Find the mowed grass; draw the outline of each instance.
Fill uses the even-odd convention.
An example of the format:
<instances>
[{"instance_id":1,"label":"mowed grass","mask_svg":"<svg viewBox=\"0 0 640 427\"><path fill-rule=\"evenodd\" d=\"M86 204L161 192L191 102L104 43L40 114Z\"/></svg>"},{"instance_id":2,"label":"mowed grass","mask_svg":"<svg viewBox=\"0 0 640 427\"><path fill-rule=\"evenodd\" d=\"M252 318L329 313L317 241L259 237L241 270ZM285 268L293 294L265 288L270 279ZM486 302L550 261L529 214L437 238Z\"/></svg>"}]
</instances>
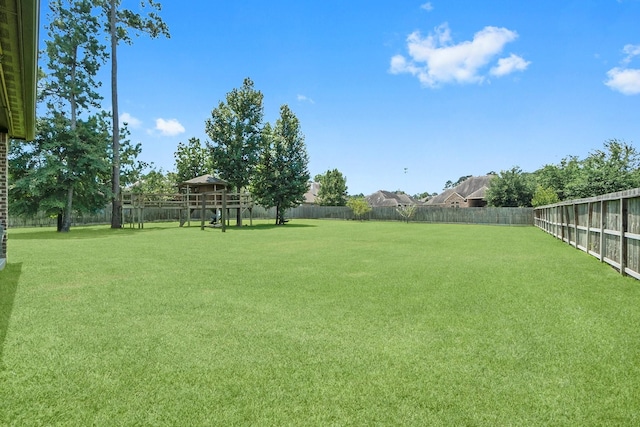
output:
<instances>
[{"instance_id":1,"label":"mowed grass","mask_svg":"<svg viewBox=\"0 0 640 427\"><path fill-rule=\"evenodd\" d=\"M175 224L147 224L145 229L75 228L65 236L48 229L13 229L9 235L9 265L0 275L0 425L318 425L519 425L640 425L640 282L620 276L611 268L532 227L514 227L296 220L281 228L263 224L226 231L179 227Z\"/></svg>"}]
</instances>

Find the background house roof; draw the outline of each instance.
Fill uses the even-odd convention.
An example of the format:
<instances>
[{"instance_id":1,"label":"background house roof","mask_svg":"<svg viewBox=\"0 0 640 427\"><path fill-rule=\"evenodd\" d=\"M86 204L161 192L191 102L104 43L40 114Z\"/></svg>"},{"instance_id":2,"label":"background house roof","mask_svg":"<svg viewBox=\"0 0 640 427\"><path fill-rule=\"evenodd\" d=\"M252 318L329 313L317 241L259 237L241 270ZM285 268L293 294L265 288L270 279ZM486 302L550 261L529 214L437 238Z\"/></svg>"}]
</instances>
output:
<instances>
[{"instance_id":1,"label":"background house roof","mask_svg":"<svg viewBox=\"0 0 640 427\"><path fill-rule=\"evenodd\" d=\"M426 202L427 205L438 204L442 204L446 202L446 201L450 196L456 192L453 188L450 188L445 190L441 193L434 197L430 199Z\"/></svg>"},{"instance_id":2,"label":"background house roof","mask_svg":"<svg viewBox=\"0 0 640 427\"><path fill-rule=\"evenodd\" d=\"M400 194L382 190L380 190L366 197L366 198L371 207L392 207L414 205L421 205L422 203L407 194L401 193Z\"/></svg>"},{"instance_id":3,"label":"background house roof","mask_svg":"<svg viewBox=\"0 0 640 427\"><path fill-rule=\"evenodd\" d=\"M448 198L454 193L456 193L464 199L484 199L487 190L491 181L496 175L486 175L484 176L470 177L455 187L446 190L427 202L428 205L436 205L445 203Z\"/></svg>"},{"instance_id":4,"label":"background house roof","mask_svg":"<svg viewBox=\"0 0 640 427\"><path fill-rule=\"evenodd\" d=\"M320 184L316 182L310 182L308 191L304 194L304 203L311 204L315 204L317 201L317 196L320 188Z\"/></svg>"},{"instance_id":5,"label":"background house roof","mask_svg":"<svg viewBox=\"0 0 640 427\"><path fill-rule=\"evenodd\" d=\"M467 200L472 199L484 199L488 188L487 186L484 186L470 194L466 197Z\"/></svg>"},{"instance_id":6,"label":"background house roof","mask_svg":"<svg viewBox=\"0 0 640 427\"><path fill-rule=\"evenodd\" d=\"M0 0L0 131L8 133L11 138L18 139L32 140L35 136L35 117L37 73L38 37L40 4L40 0Z\"/></svg>"}]
</instances>

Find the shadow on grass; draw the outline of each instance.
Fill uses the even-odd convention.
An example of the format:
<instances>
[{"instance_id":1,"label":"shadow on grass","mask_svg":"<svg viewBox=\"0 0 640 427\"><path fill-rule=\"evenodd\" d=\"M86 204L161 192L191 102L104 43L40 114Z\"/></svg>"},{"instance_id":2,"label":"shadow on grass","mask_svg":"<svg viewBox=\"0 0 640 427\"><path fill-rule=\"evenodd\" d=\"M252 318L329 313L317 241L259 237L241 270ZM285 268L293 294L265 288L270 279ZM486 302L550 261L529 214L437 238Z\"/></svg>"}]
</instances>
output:
<instances>
[{"instance_id":1,"label":"shadow on grass","mask_svg":"<svg viewBox=\"0 0 640 427\"><path fill-rule=\"evenodd\" d=\"M155 232L170 229L167 227L149 227L140 229L136 228L129 228L113 229L106 227L86 226L88 227L74 227L67 233L61 233L52 228L43 229L35 231L9 230L9 238L12 240L62 240L85 239L91 239L127 235L131 235L137 233Z\"/></svg>"},{"instance_id":2,"label":"shadow on grass","mask_svg":"<svg viewBox=\"0 0 640 427\"><path fill-rule=\"evenodd\" d=\"M6 338L12 312L16 292L20 276L21 275L22 263L8 263L3 271L0 271L0 367L2 360L4 347L4 343Z\"/></svg>"},{"instance_id":3,"label":"shadow on grass","mask_svg":"<svg viewBox=\"0 0 640 427\"><path fill-rule=\"evenodd\" d=\"M243 224L243 226L239 227L232 223L232 225L227 226L226 229L228 231L260 231L276 229L302 228L313 228L317 225L305 224L288 223L284 225L266 224L259 224L251 226L247 224Z\"/></svg>"},{"instance_id":4,"label":"shadow on grass","mask_svg":"<svg viewBox=\"0 0 640 427\"><path fill-rule=\"evenodd\" d=\"M107 226L82 226L72 227L68 233L58 233L55 228L49 227L35 230L9 229L9 237L12 240L60 240L91 239L131 235L139 233L144 233L155 232L179 228L176 222L175 226L161 225L163 226L155 226L150 222L145 228L131 228L127 227L119 229L112 229ZM266 224L258 224L251 226L245 223L242 227L238 227L233 223L225 228L229 231L253 231L277 229L317 227L315 225L305 224L288 223L284 225ZM200 225L193 225L185 228L200 228ZM221 230L217 226L215 230Z\"/></svg>"}]
</instances>

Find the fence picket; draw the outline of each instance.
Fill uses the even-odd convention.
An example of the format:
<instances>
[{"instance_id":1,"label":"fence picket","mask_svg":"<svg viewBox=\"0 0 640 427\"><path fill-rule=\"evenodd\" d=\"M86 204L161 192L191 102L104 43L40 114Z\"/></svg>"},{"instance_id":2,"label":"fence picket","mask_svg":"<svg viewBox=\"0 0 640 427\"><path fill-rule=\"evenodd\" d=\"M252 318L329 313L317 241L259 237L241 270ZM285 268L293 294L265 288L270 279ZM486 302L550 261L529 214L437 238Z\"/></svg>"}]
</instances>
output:
<instances>
[{"instance_id":1,"label":"fence picket","mask_svg":"<svg viewBox=\"0 0 640 427\"><path fill-rule=\"evenodd\" d=\"M546 232L611 265L625 275L640 279L640 188L590 198L568 201L546 206L535 208L535 225ZM581 234L586 229L585 245L581 245ZM560 234L554 231L560 229ZM574 218L570 218L572 211Z\"/></svg>"}]
</instances>

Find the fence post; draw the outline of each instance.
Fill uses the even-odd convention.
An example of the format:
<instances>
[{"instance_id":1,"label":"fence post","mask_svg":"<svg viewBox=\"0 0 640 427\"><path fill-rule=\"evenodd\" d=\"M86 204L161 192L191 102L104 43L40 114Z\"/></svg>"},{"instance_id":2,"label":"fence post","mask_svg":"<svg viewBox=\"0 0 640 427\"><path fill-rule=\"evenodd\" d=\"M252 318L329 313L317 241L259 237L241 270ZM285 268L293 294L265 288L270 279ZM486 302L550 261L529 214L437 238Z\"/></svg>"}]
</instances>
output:
<instances>
[{"instance_id":1,"label":"fence post","mask_svg":"<svg viewBox=\"0 0 640 427\"><path fill-rule=\"evenodd\" d=\"M564 218L564 213L565 209L564 205L563 205L559 207L560 213L560 237L561 241L564 241L565 233L565 228L564 223L565 225Z\"/></svg>"},{"instance_id":2,"label":"fence post","mask_svg":"<svg viewBox=\"0 0 640 427\"><path fill-rule=\"evenodd\" d=\"M587 227L586 231L587 235L586 236L586 252L588 253L590 252L591 230L591 226L592 216L593 206L592 202L588 202L587 205L587 223L586 227Z\"/></svg>"},{"instance_id":3,"label":"fence post","mask_svg":"<svg viewBox=\"0 0 640 427\"><path fill-rule=\"evenodd\" d=\"M605 208L604 208L606 201L602 200L600 204L600 223L601 221L600 228L600 262L604 262L605 242L605 236L604 238L605 230Z\"/></svg>"},{"instance_id":4,"label":"fence post","mask_svg":"<svg viewBox=\"0 0 640 427\"><path fill-rule=\"evenodd\" d=\"M187 186L186 193L186 199L185 204L186 208L187 220L187 226L190 227L191 218L190 199L190 188L191 187Z\"/></svg>"},{"instance_id":5,"label":"fence post","mask_svg":"<svg viewBox=\"0 0 640 427\"><path fill-rule=\"evenodd\" d=\"M627 211L627 198L620 198L620 216L621 214L620 223L620 272L622 275L626 275L627 257L627 251L626 238L625 234L628 228Z\"/></svg>"},{"instance_id":6,"label":"fence post","mask_svg":"<svg viewBox=\"0 0 640 427\"><path fill-rule=\"evenodd\" d=\"M205 221L206 201L206 193L201 193L202 198L201 207L201 230L204 230L205 225Z\"/></svg>"},{"instance_id":7,"label":"fence post","mask_svg":"<svg viewBox=\"0 0 640 427\"><path fill-rule=\"evenodd\" d=\"M227 202L227 197L226 188L223 188L222 193L222 205L221 216L222 232L226 232Z\"/></svg>"},{"instance_id":8,"label":"fence post","mask_svg":"<svg viewBox=\"0 0 640 427\"><path fill-rule=\"evenodd\" d=\"M574 219L574 240L575 238L574 246L577 250L578 249L579 231L579 215L578 217L579 212L578 205L577 203L573 203Z\"/></svg>"}]
</instances>

